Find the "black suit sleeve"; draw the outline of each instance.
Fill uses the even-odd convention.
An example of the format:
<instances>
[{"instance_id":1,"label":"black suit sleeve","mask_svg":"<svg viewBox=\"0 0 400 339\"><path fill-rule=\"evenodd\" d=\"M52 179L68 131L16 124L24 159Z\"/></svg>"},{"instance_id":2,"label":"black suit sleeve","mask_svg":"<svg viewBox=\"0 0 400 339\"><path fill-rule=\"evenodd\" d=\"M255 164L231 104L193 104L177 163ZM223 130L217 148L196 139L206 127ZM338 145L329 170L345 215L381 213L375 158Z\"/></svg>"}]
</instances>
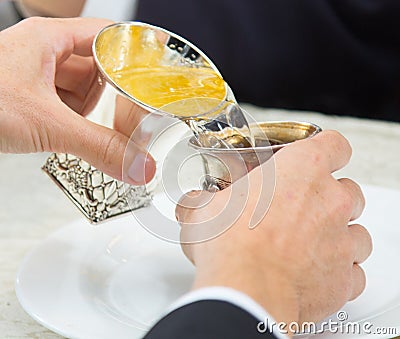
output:
<instances>
[{"instance_id":1,"label":"black suit sleeve","mask_svg":"<svg viewBox=\"0 0 400 339\"><path fill-rule=\"evenodd\" d=\"M196 339L217 339L226 338L233 339L272 338L276 339L276 337L268 332L261 333L257 330L258 320L249 313L242 309L228 302L212 300L202 300L184 306L170 313L160 320L150 331L145 337L145 339L175 339L179 338Z\"/></svg>"}]
</instances>

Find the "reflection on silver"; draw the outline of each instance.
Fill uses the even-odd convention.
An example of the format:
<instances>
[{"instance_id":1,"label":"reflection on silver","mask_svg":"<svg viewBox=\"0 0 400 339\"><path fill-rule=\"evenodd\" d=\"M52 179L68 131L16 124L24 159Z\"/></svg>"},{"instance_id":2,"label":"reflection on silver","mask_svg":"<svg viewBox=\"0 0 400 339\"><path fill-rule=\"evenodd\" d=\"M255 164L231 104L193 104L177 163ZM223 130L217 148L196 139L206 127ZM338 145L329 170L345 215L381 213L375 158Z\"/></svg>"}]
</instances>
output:
<instances>
[{"instance_id":1,"label":"reflection on silver","mask_svg":"<svg viewBox=\"0 0 400 339\"><path fill-rule=\"evenodd\" d=\"M185 68L197 68L199 67L212 69L216 74L221 75L217 68L209 58L199 49L194 45L182 37L159 27L140 22L121 22L106 27L98 33L93 43L93 54L99 73L99 82L100 86L93 86L84 110L89 112L93 108L98 101L106 83L110 84L118 91L120 95L130 100L145 109L146 111L159 114L161 113L168 114L164 109L157 109L139 100L130 94L112 79L110 72L114 72L122 69L131 67L135 64L135 60L142 54L148 57L145 53L157 48L158 45L162 45L162 62L161 66L175 66ZM136 39L142 43L138 46L133 42ZM233 93L226 93L230 95L230 99L234 100ZM142 65L143 68L148 65Z\"/></svg>"},{"instance_id":2,"label":"reflection on silver","mask_svg":"<svg viewBox=\"0 0 400 339\"><path fill-rule=\"evenodd\" d=\"M202 155L205 174L205 180L203 184L203 189L210 191L223 190L256 167L270 159L274 153L292 142L312 137L321 131L320 127L314 124L305 122L283 121L273 121L269 122L260 122L250 124L250 128L255 140L255 148L212 148L200 147L197 140L193 137L189 141L190 146L197 150Z\"/></svg>"}]
</instances>

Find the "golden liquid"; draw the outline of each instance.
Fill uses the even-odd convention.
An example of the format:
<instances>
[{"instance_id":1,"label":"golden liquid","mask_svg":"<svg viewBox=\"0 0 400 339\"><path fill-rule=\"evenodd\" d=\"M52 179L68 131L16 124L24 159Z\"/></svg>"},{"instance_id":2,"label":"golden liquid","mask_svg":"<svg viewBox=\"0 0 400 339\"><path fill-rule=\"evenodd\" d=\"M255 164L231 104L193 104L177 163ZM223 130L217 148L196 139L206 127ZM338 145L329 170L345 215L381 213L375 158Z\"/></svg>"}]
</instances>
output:
<instances>
[{"instance_id":1,"label":"golden liquid","mask_svg":"<svg viewBox=\"0 0 400 339\"><path fill-rule=\"evenodd\" d=\"M158 67L135 68L131 67L120 71L114 72L110 74L111 78L126 92L141 102L152 107L166 111L180 117L187 117L207 113L223 101L226 95L226 88L223 79L212 69L203 67L157 66Z\"/></svg>"},{"instance_id":2,"label":"golden liquid","mask_svg":"<svg viewBox=\"0 0 400 339\"><path fill-rule=\"evenodd\" d=\"M144 33L141 27L131 27L118 33L118 35L104 34L101 40L97 43L96 47L99 60L105 71L115 83L125 92L137 100L146 105L171 114L184 121L192 130L196 136L202 135L203 145L207 147L221 147L241 145L252 145L248 141L249 129L243 135L235 128L238 126L223 126L224 133L207 130L209 122L220 117L225 121L224 117L226 106L227 87L221 76L204 60L200 63L192 63L175 51L171 51L165 44L169 37L165 33L149 30ZM231 142L216 142L228 136ZM235 137L231 138L233 130Z\"/></svg>"},{"instance_id":3,"label":"golden liquid","mask_svg":"<svg viewBox=\"0 0 400 339\"><path fill-rule=\"evenodd\" d=\"M203 147L224 148L251 147L252 145L249 139L230 126L225 127L221 133L207 131L207 123L221 115L230 103L224 101L226 94L225 82L213 69L204 67L157 66L157 67L130 68L110 73L111 78L127 93L144 104L174 115L184 121L190 127Z\"/></svg>"},{"instance_id":4,"label":"golden liquid","mask_svg":"<svg viewBox=\"0 0 400 339\"><path fill-rule=\"evenodd\" d=\"M120 32L116 35L110 35L104 34L96 46L100 62L106 72L121 89L145 105L171 113L179 117L185 117L203 114L215 108L219 103L225 99L227 90L223 78L204 60L200 63L190 62L177 52L164 45L168 38L164 33L151 30L144 30L140 27L131 27Z\"/></svg>"}]
</instances>

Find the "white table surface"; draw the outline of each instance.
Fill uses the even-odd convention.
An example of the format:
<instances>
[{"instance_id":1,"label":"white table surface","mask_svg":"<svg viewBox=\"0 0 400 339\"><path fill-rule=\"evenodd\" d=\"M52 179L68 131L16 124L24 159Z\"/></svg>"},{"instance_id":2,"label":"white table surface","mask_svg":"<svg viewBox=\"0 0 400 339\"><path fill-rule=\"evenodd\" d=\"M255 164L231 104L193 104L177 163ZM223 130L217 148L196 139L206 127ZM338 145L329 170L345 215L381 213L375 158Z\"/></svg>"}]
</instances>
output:
<instances>
[{"instance_id":1,"label":"white table surface","mask_svg":"<svg viewBox=\"0 0 400 339\"><path fill-rule=\"evenodd\" d=\"M14 291L14 283L17 271L25 255L51 233L77 219L83 218L81 214L56 186L40 169L46 158L47 154L15 155L0 154L0 247L1 251L0 262L0 338L62 338L38 324L26 314L19 304ZM371 184L400 189L400 124L359 119L330 116L314 113L306 113L259 109L251 106L244 107L260 120L289 120L308 121L318 124L324 129L337 129L349 139L353 148L353 156L349 165L338 173L337 176L347 176L363 184Z\"/></svg>"}]
</instances>

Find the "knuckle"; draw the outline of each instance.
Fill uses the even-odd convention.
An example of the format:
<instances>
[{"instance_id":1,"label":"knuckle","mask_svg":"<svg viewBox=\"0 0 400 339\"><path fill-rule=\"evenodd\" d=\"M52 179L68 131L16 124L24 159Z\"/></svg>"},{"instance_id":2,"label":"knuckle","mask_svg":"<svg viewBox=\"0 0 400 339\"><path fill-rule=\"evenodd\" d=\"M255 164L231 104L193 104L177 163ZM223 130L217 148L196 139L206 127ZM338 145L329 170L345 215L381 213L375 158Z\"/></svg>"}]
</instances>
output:
<instances>
[{"instance_id":1,"label":"knuckle","mask_svg":"<svg viewBox=\"0 0 400 339\"><path fill-rule=\"evenodd\" d=\"M344 189L342 189L337 200L338 202L338 212L343 214L347 216L351 216L354 206L354 200L353 196L348 190Z\"/></svg>"},{"instance_id":2,"label":"knuckle","mask_svg":"<svg viewBox=\"0 0 400 339\"><path fill-rule=\"evenodd\" d=\"M32 16L27 18L22 21L22 25L32 25L36 27L37 24L43 22L45 18L37 16Z\"/></svg>"},{"instance_id":3,"label":"knuckle","mask_svg":"<svg viewBox=\"0 0 400 339\"><path fill-rule=\"evenodd\" d=\"M112 165L115 160L115 156L118 152L121 146L121 142L120 139L116 133L109 138L104 141L104 146L102 149L100 160L105 165Z\"/></svg>"},{"instance_id":4,"label":"knuckle","mask_svg":"<svg viewBox=\"0 0 400 339\"><path fill-rule=\"evenodd\" d=\"M341 240L341 243L340 250L341 255L344 259L344 260L350 264L354 264L354 255L356 251L358 246L349 233L342 242Z\"/></svg>"},{"instance_id":5,"label":"knuckle","mask_svg":"<svg viewBox=\"0 0 400 339\"><path fill-rule=\"evenodd\" d=\"M43 17L35 16L24 19L21 23L21 25L25 26L25 27L30 34L34 34L40 30L43 30L43 26L48 19Z\"/></svg>"},{"instance_id":6,"label":"knuckle","mask_svg":"<svg viewBox=\"0 0 400 339\"><path fill-rule=\"evenodd\" d=\"M364 248L366 248L368 255L368 256L372 253L373 247L373 242L371 234L368 231L365 227L361 225L356 225L359 227L360 231L360 232L363 236L362 239Z\"/></svg>"},{"instance_id":7,"label":"knuckle","mask_svg":"<svg viewBox=\"0 0 400 339\"><path fill-rule=\"evenodd\" d=\"M322 155L318 148L312 147L308 152L307 157L308 157L310 162L313 166L314 169L318 169L322 159Z\"/></svg>"},{"instance_id":8,"label":"knuckle","mask_svg":"<svg viewBox=\"0 0 400 339\"><path fill-rule=\"evenodd\" d=\"M368 250L368 256L371 255L372 252L374 247L373 240L371 234L367 231L366 230L366 235Z\"/></svg>"},{"instance_id":9,"label":"knuckle","mask_svg":"<svg viewBox=\"0 0 400 339\"><path fill-rule=\"evenodd\" d=\"M342 139L344 139L344 137L339 131L335 130L326 130L322 132L324 133L331 138Z\"/></svg>"},{"instance_id":10,"label":"knuckle","mask_svg":"<svg viewBox=\"0 0 400 339\"><path fill-rule=\"evenodd\" d=\"M366 200L363 192L361 188L358 184L354 183L356 185L356 189L358 193L357 192L357 197L359 201L360 207L361 205L361 210L364 210L366 205Z\"/></svg>"},{"instance_id":11,"label":"knuckle","mask_svg":"<svg viewBox=\"0 0 400 339\"><path fill-rule=\"evenodd\" d=\"M348 195L350 195L353 207L355 211L359 211L356 213L360 213L364 210L366 202L364 195L361 188L357 183L350 179L346 178L343 178L338 181L342 184L342 188L347 191Z\"/></svg>"},{"instance_id":12,"label":"knuckle","mask_svg":"<svg viewBox=\"0 0 400 339\"><path fill-rule=\"evenodd\" d=\"M338 142L346 142L346 140L345 138L339 131L335 130L326 130L320 133L323 133L326 138L330 139L335 140Z\"/></svg>"},{"instance_id":13,"label":"knuckle","mask_svg":"<svg viewBox=\"0 0 400 339\"><path fill-rule=\"evenodd\" d=\"M352 294L353 294L349 300L353 300L357 298L364 290L366 286L366 276L365 272L358 264L354 264L353 267L353 275L352 279L353 283Z\"/></svg>"},{"instance_id":14,"label":"knuckle","mask_svg":"<svg viewBox=\"0 0 400 339\"><path fill-rule=\"evenodd\" d=\"M351 156L352 150L352 148L349 142L344 136L343 134L336 130L327 130L320 133L323 135L333 148L334 147L335 147L335 151L338 152L342 152L349 153Z\"/></svg>"},{"instance_id":15,"label":"knuckle","mask_svg":"<svg viewBox=\"0 0 400 339\"><path fill-rule=\"evenodd\" d=\"M360 281L359 279L360 285L360 293L365 289L366 285L366 274L363 268L357 264L355 264L359 272Z\"/></svg>"}]
</instances>

